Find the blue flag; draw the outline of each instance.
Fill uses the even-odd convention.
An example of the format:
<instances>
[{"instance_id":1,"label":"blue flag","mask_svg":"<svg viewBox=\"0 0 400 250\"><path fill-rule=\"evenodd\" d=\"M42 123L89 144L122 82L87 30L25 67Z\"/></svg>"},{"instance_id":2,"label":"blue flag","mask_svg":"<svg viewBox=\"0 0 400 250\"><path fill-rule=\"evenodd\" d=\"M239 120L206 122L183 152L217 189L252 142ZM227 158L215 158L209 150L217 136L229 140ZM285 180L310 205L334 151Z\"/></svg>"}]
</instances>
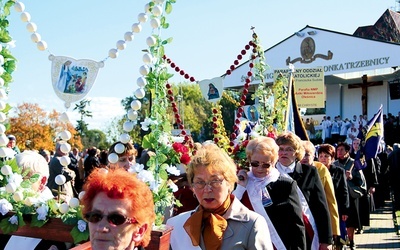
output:
<instances>
[{"instance_id":1,"label":"blue flag","mask_svg":"<svg viewBox=\"0 0 400 250\"><path fill-rule=\"evenodd\" d=\"M378 152L379 154L381 141L382 140L384 132L383 121L383 111L382 104L378 111L374 116L367 124L367 125L362 128L362 137L361 141L363 146L363 149L366 160L377 157Z\"/></svg>"}]
</instances>

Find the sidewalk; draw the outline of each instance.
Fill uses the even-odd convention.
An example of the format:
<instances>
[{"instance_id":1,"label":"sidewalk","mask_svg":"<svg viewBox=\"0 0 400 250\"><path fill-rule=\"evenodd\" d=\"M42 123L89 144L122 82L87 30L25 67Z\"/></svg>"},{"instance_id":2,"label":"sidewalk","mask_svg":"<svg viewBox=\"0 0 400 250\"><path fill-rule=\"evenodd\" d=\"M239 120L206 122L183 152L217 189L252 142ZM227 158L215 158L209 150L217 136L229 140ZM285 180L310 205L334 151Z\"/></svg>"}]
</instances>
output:
<instances>
[{"instance_id":1,"label":"sidewalk","mask_svg":"<svg viewBox=\"0 0 400 250\"><path fill-rule=\"evenodd\" d=\"M367 249L400 249L400 237L397 233L394 225L392 205L391 201L386 201L385 206L376 210L375 212L371 213L370 220L370 227L366 227L363 234L356 234L355 236L356 250Z\"/></svg>"}]
</instances>

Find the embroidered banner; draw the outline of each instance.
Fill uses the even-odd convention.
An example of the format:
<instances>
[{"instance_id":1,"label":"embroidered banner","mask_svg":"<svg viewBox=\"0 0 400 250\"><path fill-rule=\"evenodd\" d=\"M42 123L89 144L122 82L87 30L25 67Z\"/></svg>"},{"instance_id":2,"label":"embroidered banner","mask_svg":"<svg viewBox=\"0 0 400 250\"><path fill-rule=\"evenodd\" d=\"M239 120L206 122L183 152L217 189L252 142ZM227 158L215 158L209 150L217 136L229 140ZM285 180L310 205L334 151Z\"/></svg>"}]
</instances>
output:
<instances>
[{"instance_id":1,"label":"embroidered banner","mask_svg":"<svg viewBox=\"0 0 400 250\"><path fill-rule=\"evenodd\" d=\"M58 97L64 101L66 108L69 108L72 102L78 101L84 98L88 94L95 82L99 68L103 67L104 63L86 59L81 59L77 60L69 57L49 55L49 59L52 63L51 75L53 88Z\"/></svg>"}]
</instances>

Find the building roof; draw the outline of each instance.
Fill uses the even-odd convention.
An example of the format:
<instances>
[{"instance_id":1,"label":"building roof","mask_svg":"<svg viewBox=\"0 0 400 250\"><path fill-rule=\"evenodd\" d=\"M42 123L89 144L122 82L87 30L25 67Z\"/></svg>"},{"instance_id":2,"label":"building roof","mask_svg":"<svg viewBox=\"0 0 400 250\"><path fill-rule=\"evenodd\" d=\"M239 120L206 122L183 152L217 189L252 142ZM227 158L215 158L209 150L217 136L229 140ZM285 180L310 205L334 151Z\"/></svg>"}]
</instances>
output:
<instances>
[{"instance_id":1,"label":"building roof","mask_svg":"<svg viewBox=\"0 0 400 250\"><path fill-rule=\"evenodd\" d=\"M353 35L360 37L368 38L380 41L384 41L398 43L400 44L400 13L387 9L383 14L376 22L374 25L360 27L355 31Z\"/></svg>"}]
</instances>

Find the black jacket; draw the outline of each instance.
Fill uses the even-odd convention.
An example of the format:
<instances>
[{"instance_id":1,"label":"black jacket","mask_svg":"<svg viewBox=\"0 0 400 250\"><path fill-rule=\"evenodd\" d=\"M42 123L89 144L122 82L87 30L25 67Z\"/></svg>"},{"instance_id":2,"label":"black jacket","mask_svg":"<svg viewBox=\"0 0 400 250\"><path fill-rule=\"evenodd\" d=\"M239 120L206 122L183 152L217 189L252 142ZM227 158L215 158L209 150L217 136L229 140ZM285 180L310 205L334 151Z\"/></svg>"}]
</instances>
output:
<instances>
[{"instance_id":1,"label":"black jacket","mask_svg":"<svg viewBox=\"0 0 400 250\"><path fill-rule=\"evenodd\" d=\"M342 168L332 164L329 169L329 171L331 175L334 187L335 195L336 200L338 205L339 215L348 215L349 201L349 194L348 190L346 177L345 172L346 171Z\"/></svg>"},{"instance_id":2,"label":"black jacket","mask_svg":"<svg viewBox=\"0 0 400 250\"><path fill-rule=\"evenodd\" d=\"M297 162L293 173L289 174L297 183L303 194L308 204L315 221L318 233L320 243L332 244L332 232L329 211L327 204L326 197L322 184L319 177L317 169L313 166L308 165ZM312 242L307 242L308 247Z\"/></svg>"}]
</instances>

